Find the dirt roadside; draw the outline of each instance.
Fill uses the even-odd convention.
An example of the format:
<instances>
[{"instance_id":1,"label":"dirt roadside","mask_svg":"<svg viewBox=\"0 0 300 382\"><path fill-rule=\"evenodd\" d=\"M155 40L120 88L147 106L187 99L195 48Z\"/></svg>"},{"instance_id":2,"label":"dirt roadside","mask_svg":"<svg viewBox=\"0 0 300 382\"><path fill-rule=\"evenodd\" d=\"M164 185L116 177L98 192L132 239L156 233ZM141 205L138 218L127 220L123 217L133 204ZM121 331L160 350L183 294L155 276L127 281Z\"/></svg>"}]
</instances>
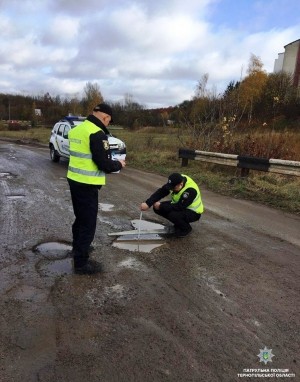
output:
<instances>
[{"instance_id":1,"label":"dirt roadside","mask_svg":"<svg viewBox=\"0 0 300 382\"><path fill-rule=\"evenodd\" d=\"M122 173L108 175L108 185L100 191L99 218L93 257L104 264L103 275L90 277L73 275L66 247L44 252L39 245L53 243L69 244L73 216L66 176L67 162L51 163L46 148L0 142L0 291L1 295L0 382L163 381L250 381L258 379L238 376L250 369L283 369L296 376L292 380L300 378L299 342L300 218L250 202L228 198L203 190L206 211L200 222L195 224L192 235L184 239L166 238L161 246L150 252L123 249L114 246L114 239L106 234L130 228L130 220L139 218L139 204L164 181L162 177L127 168ZM259 353L264 348L271 349L272 362L260 362ZM151 211L143 215L144 219L160 222Z\"/></svg>"}]
</instances>

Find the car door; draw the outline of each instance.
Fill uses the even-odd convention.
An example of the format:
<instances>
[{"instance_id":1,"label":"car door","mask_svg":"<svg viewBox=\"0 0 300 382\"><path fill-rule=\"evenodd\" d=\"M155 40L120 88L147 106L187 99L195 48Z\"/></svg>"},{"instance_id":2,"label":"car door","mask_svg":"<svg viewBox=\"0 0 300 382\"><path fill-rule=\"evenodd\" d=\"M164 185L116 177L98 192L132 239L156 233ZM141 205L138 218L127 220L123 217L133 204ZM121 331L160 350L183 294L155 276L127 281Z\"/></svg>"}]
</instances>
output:
<instances>
[{"instance_id":1,"label":"car door","mask_svg":"<svg viewBox=\"0 0 300 382\"><path fill-rule=\"evenodd\" d=\"M69 157L69 146L68 133L70 129L70 126L64 123L61 123L58 128L57 133L57 143L59 151L60 154L66 157Z\"/></svg>"}]
</instances>

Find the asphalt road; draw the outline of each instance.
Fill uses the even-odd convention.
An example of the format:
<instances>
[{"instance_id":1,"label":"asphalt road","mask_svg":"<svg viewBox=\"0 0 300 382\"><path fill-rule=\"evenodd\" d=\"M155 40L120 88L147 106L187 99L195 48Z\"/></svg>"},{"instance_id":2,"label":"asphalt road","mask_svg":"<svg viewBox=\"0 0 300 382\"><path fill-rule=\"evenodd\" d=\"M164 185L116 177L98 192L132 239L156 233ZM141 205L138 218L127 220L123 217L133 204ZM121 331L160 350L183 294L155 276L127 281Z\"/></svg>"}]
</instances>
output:
<instances>
[{"instance_id":1,"label":"asphalt road","mask_svg":"<svg viewBox=\"0 0 300 382\"><path fill-rule=\"evenodd\" d=\"M183 239L167 237L159 241L152 239L153 249L144 241L120 242L107 233L131 229L131 220L140 218L139 204L165 181L163 177L131 169L130 164L119 174L112 174L107 177L107 185L100 191L99 218L92 257L103 263L104 273L94 276L73 275L71 259L68 255L73 214L66 178L67 160L56 164L51 162L47 148L0 142L0 378L1 382L21 382L200 381L213 382L250 381L265 377L268 369L273 376L263 380L300 380L300 311L300 218L250 202L224 197L202 189L206 210L199 222L193 224L193 234ZM162 223L153 211L143 213L143 220Z\"/></svg>"}]
</instances>

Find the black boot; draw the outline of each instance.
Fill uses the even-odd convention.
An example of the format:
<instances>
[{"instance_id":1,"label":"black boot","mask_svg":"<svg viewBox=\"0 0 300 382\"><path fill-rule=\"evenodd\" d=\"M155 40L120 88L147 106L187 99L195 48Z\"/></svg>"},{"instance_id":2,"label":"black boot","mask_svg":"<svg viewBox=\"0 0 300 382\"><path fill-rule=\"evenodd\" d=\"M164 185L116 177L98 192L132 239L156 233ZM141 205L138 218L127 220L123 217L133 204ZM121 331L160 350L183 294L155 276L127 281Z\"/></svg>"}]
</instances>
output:
<instances>
[{"instance_id":1,"label":"black boot","mask_svg":"<svg viewBox=\"0 0 300 382\"><path fill-rule=\"evenodd\" d=\"M180 229L176 229L175 232L175 236L180 238L182 237L186 237L192 230L191 226L190 228L189 226L188 228L184 230Z\"/></svg>"},{"instance_id":2,"label":"black boot","mask_svg":"<svg viewBox=\"0 0 300 382\"><path fill-rule=\"evenodd\" d=\"M77 274L83 275L86 274L90 275L102 272L103 270L101 264L93 260L89 260L86 263L82 264L76 264L74 261L74 273Z\"/></svg>"}]
</instances>

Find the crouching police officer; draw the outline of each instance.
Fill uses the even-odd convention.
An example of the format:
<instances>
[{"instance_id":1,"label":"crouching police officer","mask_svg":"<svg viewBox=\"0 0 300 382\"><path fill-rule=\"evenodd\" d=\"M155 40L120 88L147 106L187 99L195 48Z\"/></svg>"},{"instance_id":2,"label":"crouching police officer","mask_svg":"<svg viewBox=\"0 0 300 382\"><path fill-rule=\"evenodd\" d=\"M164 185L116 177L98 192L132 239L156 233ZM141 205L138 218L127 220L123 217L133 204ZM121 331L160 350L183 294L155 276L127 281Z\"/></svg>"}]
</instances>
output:
<instances>
[{"instance_id":1,"label":"crouching police officer","mask_svg":"<svg viewBox=\"0 0 300 382\"><path fill-rule=\"evenodd\" d=\"M168 178L168 182L152 194L145 202L141 203L140 209L144 211L148 210L152 205L155 213L165 218L174 224L175 234L178 237L186 237L192 230L190 223L199 220L204 209L199 188L197 184L188 176L180 173L172 173ZM160 202L160 200L170 194L171 192L171 201L164 201Z\"/></svg>"},{"instance_id":2,"label":"crouching police officer","mask_svg":"<svg viewBox=\"0 0 300 382\"><path fill-rule=\"evenodd\" d=\"M107 126L112 120L112 110L110 106L102 102L94 108L92 114L88 116L86 120L69 131L68 135L70 148L70 157L67 178L69 184L75 218L72 228L73 240L73 245L74 271L78 274L93 274L101 271L101 267L99 263L89 259L90 246L94 238L96 228L98 207L98 192L106 182L105 173L117 172L125 166L125 160L116 161L111 159L108 140L106 134L108 133Z\"/></svg>"}]
</instances>

